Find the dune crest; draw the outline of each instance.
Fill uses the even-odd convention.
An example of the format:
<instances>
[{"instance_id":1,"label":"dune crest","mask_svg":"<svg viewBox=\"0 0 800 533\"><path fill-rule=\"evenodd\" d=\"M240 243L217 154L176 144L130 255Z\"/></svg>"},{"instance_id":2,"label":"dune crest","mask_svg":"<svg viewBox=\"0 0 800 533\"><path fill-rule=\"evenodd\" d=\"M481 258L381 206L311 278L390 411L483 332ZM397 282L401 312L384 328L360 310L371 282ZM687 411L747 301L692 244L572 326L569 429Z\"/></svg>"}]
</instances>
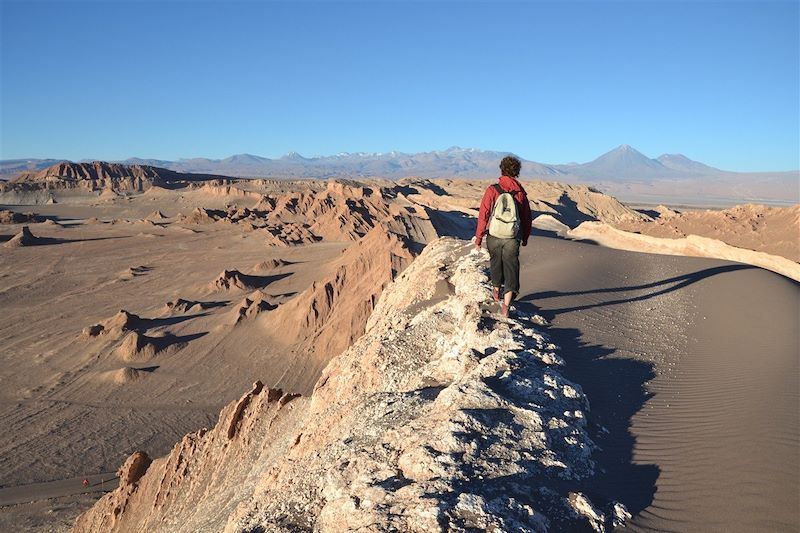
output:
<instances>
[{"instance_id":1,"label":"dune crest","mask_svg":"<svg viewBox=\"0 0 800 533\"><path fill-rule=\"evenodd\" d=\"M754 265L778 273L796 281L800 282L800 264L783 257L736 247L716 239L692 235L680 238L661 238L624 231L600 222L584 222L579 226L567 232L567 237L592 240L604 246L625 250L674 255L705 257L721 259Z\"/></svg>"}]
</instances>

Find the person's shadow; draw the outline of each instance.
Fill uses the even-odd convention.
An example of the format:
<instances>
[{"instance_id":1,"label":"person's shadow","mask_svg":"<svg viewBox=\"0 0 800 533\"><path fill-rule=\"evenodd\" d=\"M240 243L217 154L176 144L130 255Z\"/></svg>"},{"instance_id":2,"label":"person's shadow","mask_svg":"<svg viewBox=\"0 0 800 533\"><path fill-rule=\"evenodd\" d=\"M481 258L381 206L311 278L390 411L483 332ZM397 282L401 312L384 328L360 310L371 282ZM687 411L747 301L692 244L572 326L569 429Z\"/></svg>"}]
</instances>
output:
<instances>
[{"instance_id":1,"label":"person's shadow","mask_svg":"<svg viewBox=\"0 0 800 533\"><path fill-rule=\"evenodd\" d=\"M631 419L653 395L645 390L645 384L655 377L653 363L626 358L609 357L615 352L615 348L583 342L579 329L550 327L545 330L553 342L560 347L559 353L567 362L560 372L582 388L589 401L588 432L598 448L591 454L596 464L595 473L591 478L574 482L570 490L582 492L594 503L607 510L613 502L622 502L635 517L652 503L660 470L656 464L634 464L633 457L635 439L630 430ZM555 316L526 301L519 301L516 308L526 315L539 314L549 319Z\"/></svg>"},{"instance_id":2,"label":"person's shadow","mask_svg":"<svg viewBox=\"0 0 800 533\"><path fill-rule=\"evenodd\" d=\"M631 419L654 394L646 390L646 384L655 377L653 363L630 358L612 357L616 348L584 342L580 329L551 326L546 332L560 348L560 353L567 363L561 372L569 379L581 386L589 401L591 408L588 419L590 436L598 448L592 455L597 464L595 474L589 479L577 482L574 489L583 492L594 502L606 508L613 501L622 502L635 517L652 503L660 470L656 464L636 464L633 460L635 438L631 431ZM709 268L644 284L573 291L544 291L523 295L516 303L518 310L527 315L539 314L551 322L560 314L650 299L680 289L714 275L733 271L756 268L750 265L732 264ZM604 301L558 308L540 309L531 302L563 297L583 296L592 294L608 294L610 298Z\"/></svg>"},{"instance_id":3,"label":"person's shadow","mask_svg":"<svg viewBox=\"0 0 800 533\"><path fill-rule=\"evenodd\" d=\"M537 301L552 298L592 294L615 293L656 289L651 292L623 298L618 298L596 303L552 309L539 313L550 321L559 314L619 304L645 300L684 288L692 284L714 275L733 271L758 268L752 265L740 264L732 264L709 268L641 285L596 289L570 292L546 291L528 294L521 297L518 301L523 302Z\"/></svg>"}]
</instances>

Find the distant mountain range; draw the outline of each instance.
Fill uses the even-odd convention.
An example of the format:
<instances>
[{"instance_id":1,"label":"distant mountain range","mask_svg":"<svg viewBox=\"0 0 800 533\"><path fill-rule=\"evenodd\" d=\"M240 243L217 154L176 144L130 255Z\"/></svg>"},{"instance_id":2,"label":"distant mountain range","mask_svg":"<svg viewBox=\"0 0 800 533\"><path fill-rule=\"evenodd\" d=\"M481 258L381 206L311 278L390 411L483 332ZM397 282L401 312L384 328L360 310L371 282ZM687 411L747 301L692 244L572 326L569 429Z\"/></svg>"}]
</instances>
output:
<instances>
[{"instance_id":1,"label":"distant mountain range","mask_svg":"<svg viewBox=\"0 0 800 533\"><path fill-rule=\"evenodd\" d=\"M179 172L210 173L236 177L368 177L377 176L389 178L416 176L432 178L445 177L488 178L498 174L498 163L508 152L489 151L471 148L452 147L445 150L410 154L399 152L377 153L342 153L330 156L305 157L295 152L274 159L248 154L237 154L224 159L198 158L171 160L131 158L114 163L147 165L165 168ZM681 154L665 154L653 159L627 145L622 145L588 163L546 164L523 159L523 177L557 179L561 176L572 176L592 180L614 181L645 180L661 178L686 178L704 176L720 176L731 173L692 160ZM7 177L23 171L40 170L61 161L53 159L0 160L0 174ZM797 173L769 173L750 174L796 174Z\"/></svg>"},{"instance_id":2,"label":"distant mountain range","mask_svg":"<svg viewBox=\"0 0 800 533\"><path fill-rule=\"evenodd\" d=\"M587 163L547 164L523 159L522 177L567 182L583 182L598 186L604 190L630 197L649 193L640 187L648 187L662 195L670 190L677 179L682 183L681 193L692 197L691 187L715 184L713 194L746 200L773 199L793 203L800 197L800 171L739 173L717 169L679 154L664 154L656 158L650 158L628 145L622 145ZM452 147L445 150L416 153L391 152L383 153L342 153L330 156L305 157L295 152L274 159L248 154L237 154L224 159L198 158L171 160L132 158L114 162L130 165L147 165L184 173L213 174L234 177L303 178L348 177L352 178L381 177L392 179L412 176L430 178L492 178L499 174L498 163L508 152ZM21 172L41 170L61 161L52 159L28 159L24 160L0 160L0 178L7 179ZM712 194L712 189L705 188L704 195Z\"/></svg>"}]
</instances>

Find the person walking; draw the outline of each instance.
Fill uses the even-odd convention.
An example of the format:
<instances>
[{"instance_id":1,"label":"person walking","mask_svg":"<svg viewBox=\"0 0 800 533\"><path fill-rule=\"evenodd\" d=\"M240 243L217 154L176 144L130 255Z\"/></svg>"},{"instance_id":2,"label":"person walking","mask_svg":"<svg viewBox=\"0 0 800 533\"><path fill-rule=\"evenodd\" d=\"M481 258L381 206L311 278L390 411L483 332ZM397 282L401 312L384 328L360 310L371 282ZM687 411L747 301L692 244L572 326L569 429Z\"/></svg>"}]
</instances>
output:
<instances>
[{"instance_id":1,"label":"person walking","mask_svg":"<svg viewBox=\"0 0 800 533\"><path fill-rule=\"evenodd\" d=\"M519 292L520 285L519 278L519 246L526 246L531 232L532 220L530 206L526 192L518 180L521 168L521 161L513 156L507 156L502 159L500 166L501 175L497 182L486 189L481 202L474 242L476 249L480 249L484 235L488 233L486 243L490 258L491 279L494 299L499 302L502 294L501 315L509 317L511 303Z\"/></svg>"}]
</instances>

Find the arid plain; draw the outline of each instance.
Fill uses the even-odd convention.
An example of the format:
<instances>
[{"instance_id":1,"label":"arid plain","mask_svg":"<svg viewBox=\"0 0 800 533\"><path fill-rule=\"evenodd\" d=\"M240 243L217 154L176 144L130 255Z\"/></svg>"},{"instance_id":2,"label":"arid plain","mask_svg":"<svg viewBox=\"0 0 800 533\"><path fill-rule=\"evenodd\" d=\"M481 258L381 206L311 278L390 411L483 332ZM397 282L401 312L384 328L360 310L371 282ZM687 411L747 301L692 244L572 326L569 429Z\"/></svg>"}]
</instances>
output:
<instances>
[{"instance_id":1,"label":"arid plain","mask_svg":"<svg viewBox=\"0 0 800 533\"><path fill-rule=\"evenodd\" d=\"M65 531L79 531L184 530L409 529L446 528L611 529L626 522L633 530L668 530L706 523L715 532L745 523L762 530L780 531L798 528L798 454L798 319L800 267L800 206L784 208L748 205L725 210L676 211L664 206L635 209L586 186L525 181L535 218L534 238L523 254L523 293L511 320L502 319L489 298L483 252L468 251L485 180L251 180L184 174L146 166L61 163L0 186L0 381L0 527L5 530ZM445 429L453 441L429 458L432 444L419 439ZM502 502L503 482L528 488ZM326 467L343 477L331 482Z\"/></svg>"}]
</instances>

